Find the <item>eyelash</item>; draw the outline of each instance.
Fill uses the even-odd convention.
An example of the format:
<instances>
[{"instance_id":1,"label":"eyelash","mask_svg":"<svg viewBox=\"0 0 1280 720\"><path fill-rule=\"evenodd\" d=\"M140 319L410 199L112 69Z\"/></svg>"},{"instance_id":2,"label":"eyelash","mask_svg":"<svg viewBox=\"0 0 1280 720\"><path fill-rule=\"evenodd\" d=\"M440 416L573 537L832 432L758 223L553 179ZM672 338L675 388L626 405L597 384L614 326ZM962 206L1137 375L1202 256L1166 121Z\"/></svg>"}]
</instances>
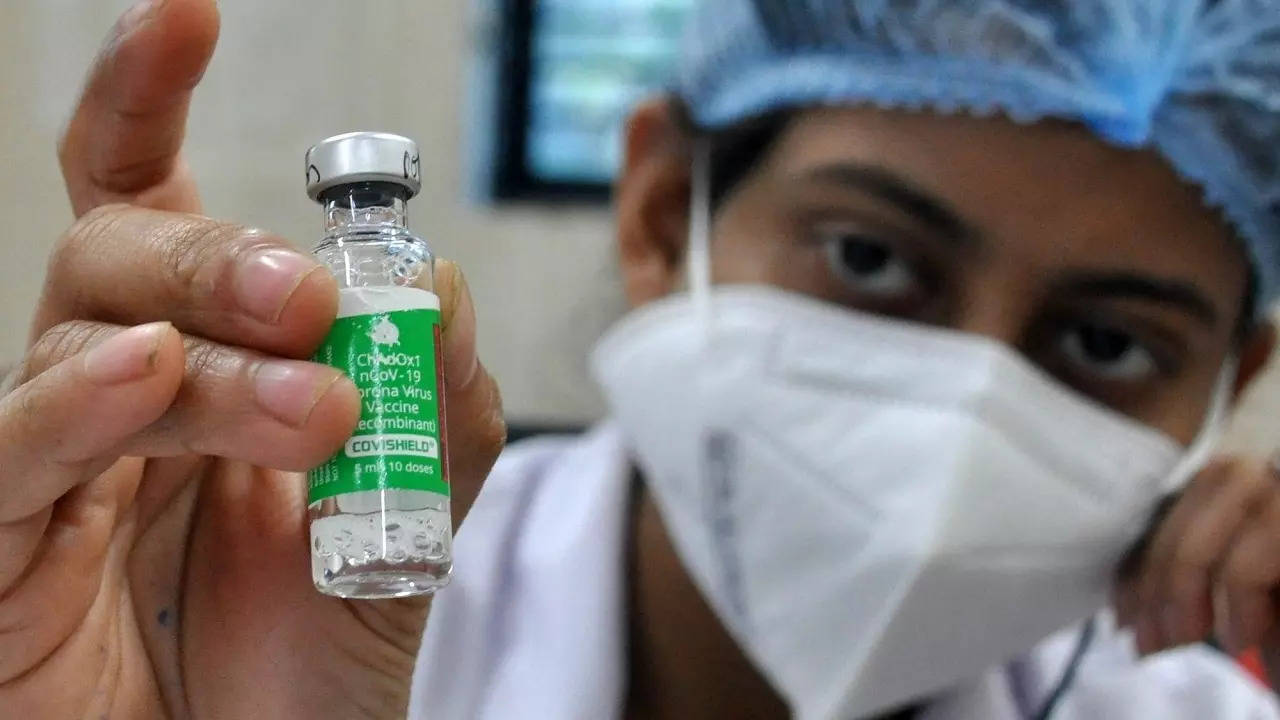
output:
<instances>
[{"instance_id":1,"label":"eyelash","mask_svg":"<svg viewBox=\"0 0 1280 720\"><path fill-rule=\"evenodd\" d=\"M874 232L868 232L857 224L832 222L815 226L808 236L820 247L827 267L844 289L857 295L859 300L873 306L886 303L898 303L926 296L934 289L933 276L927 269L925 263L905 252L895 243ZM884 258L873 255L862 258L872 263L883 262L883 267L870 269L874 272L887 271L888 277L874 278L861 273L849 264L849 244L859 243L864 251L883 252Z\"/></svg>"},{"instance_id":2,"label":"eyelash","mask_svg":"<svg viewBox=\"0 0 1280 720\"><path fill-rule=\"evenodd\" d=\"M1052 320L1028 350L1037 363L1059 376L1061 380L1086 395L1113 401L1117 404L1155 379L1175 375L1180 369L1179 351L1168 342L1162 342L1128 322L1103 320L1082 313L1068 312ZM806 234L823 252L823 260L846 294L845 302L858 310L928 322L921 312L934 300L942 285L940 273L930 272L928 262L903 249L892 232L869 230L860 222L814 221ZM847 257L842 254L842 243L861 242L884 250L888 255L887 262L900 264L910 275L911 287L898 292L879 292L874 283L847 269ZM1117 334L1133 345L1119 358L1126 367L1108 368L1106 362L1088 358L1090 339L1079 335L1089 331Z\"/></svg>"},{"instance_id":3,"label":"eyelash","mask_svg":"<svg viewBox=\"0 0 1280 720\"><path fill-rule=\"evenodd\" d=\"M1154 380L1170 377L1180 372L1182 364L1179 351L1168 344L1151 338L1150 334L1112 322L1079 316L1056 320L1040 335L1041 340L1034 345L1045 350L1050 356L1041 359L1042 364L1051 369L1066 382L1086 394L1101 398L1117 398L1117 394L1131 392ZM1128 352L1140 352L1146 359L1134 359L1131 363L1147 362L1148 367L1140 373L1125 378L1123 370L1110 375L1105 368L1089 367L1089 363L1071 355L1086 350L1083 346L1072 348L1070 343L1088 343L1077 334L1089 330L1120 335L1133 346Z\"/></svg>"}]
</instances>

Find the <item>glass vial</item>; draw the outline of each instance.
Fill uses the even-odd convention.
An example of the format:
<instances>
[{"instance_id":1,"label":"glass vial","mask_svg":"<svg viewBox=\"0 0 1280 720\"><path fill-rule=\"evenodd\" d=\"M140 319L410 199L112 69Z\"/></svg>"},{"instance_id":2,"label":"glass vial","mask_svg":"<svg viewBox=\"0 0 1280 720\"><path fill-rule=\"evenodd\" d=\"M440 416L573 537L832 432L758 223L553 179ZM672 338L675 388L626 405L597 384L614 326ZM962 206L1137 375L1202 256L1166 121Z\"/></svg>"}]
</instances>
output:
<instances>
[{"instance_id":1,"label":"glass vial","mask_svg":"<svg viewBox=\"0 0 1280 720\"><path fill-rule=\"evenodd\" d=\"M363 399L357 432L332 459L309 474L309 507L313 578L317 589L328 595L362 599L393 598L430 593L447 584L451 570L452 535L442 388L440 302L433 289L434 258L426 242L408 230L407 202L420 191L419 153L414 142L400 136L368 132L340 135L321 142L307 152L307 191L324 208L325 234L314 253L340 283L340 308L337 323L313 359L344 371L355 383Z\"/></svg>"}]
</instances>

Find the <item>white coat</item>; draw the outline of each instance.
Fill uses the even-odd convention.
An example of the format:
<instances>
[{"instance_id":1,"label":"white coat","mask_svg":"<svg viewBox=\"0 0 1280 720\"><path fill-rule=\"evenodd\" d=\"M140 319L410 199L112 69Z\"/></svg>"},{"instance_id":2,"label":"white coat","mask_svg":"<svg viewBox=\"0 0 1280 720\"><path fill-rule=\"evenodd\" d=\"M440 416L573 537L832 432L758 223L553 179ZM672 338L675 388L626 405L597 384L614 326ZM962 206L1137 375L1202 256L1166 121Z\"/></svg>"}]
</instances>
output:
<instances>
[{"instance_id":1,"label":"white coat","mask_svg":"<svg viewBox=\"0 0 1280 720\"><path fill-rule=\"evenodd\" d=\"M457 537L453 583L435 599L414 678L410 717L418 720L604 720L622 717L626 686L625 556L631 471L619 429L606 424L583 437L541 439L511 447L500 460ZM1128 634L1117 630L1108 613L1100 613L1092 640L1052 720L1280 720L1277 698L1222 655L1204 647L1184 648L1139 661ZM921 720L1030 720L1063 678L1081 630L1075 627L1047 640L1011 665L989 670L930 704Z\"/></svg>"}]
</instances>

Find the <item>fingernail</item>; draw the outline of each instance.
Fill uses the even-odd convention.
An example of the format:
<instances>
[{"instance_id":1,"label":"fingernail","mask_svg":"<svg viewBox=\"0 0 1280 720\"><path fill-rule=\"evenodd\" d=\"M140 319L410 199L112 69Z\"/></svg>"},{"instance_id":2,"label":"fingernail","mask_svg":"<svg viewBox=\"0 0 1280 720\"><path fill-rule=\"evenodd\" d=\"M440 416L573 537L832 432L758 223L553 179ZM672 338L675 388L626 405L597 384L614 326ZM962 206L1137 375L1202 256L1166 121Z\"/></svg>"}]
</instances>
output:
<instances>
[{"instance_id":1,"label":"fingernail","mask_svg":"<svg viewBox=\"0 0 1280 720\"><path fill-rule=\"evenodd\" d=\"M165 0L140 0L123 13L117 22L116 37L122 38L128 35L151 19L163 5Z\"/></svg>"},{"instance_id":2,"label":"fingernail","mask_svg":"<svg viewBox=\"0 0 1280 720\"><path fill-rule=\"evenodd\" d=\"M277 322L294 293L308 275L320 268L315 261L297 252L281 248L271 248L258 251L241 262L236 271L234 281L236 298L240 307L245 313L262 322L272 324Z\"/></svg>"},{"instance_id":3,"label":"fingernail","mask_svg":"<svg viewBox=\"0 0 1280 720\"><path fill-rule=\"evenodd\" d=\"M260 364L255 370L253 380L256 399L260 407L269 414L285 424L298 428L306 425L315 407L332 386L342 377L339 373L314 364L298 361L273 361Z\"/></svg>"},{"instance_id":4,"label":"fingernail","mask_svg":"<svg viewBox=\"0 0 1280 720\"><path fill-rule=\"evenodd\" d=\"M89 380L97 385L108 386L143 379L156 371L156 359L160 344L171 327L166 321L128 329L110 338L88 351L84 357L84 373Z\"/></svg>"}]
</instances>

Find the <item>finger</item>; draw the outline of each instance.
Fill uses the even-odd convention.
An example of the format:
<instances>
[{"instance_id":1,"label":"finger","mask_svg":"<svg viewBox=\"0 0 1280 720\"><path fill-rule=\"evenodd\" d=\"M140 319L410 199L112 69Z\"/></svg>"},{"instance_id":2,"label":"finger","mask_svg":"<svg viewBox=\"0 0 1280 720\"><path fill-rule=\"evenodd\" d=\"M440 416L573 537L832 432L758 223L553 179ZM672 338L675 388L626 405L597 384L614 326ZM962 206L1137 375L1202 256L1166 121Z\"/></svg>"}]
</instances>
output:
<instances>
[{"instance_id":1,"label":"finger","mask_svg":"<svg viewBox=\"0 0 1280 720\"><path fill-rule=\"evenodd\" d=\"M1280 585L1280 484L1273 479L1272 496L1252 517L1232 548L1222 570L1220 581L1225 591L1227 610L1226 620L1222 623L1220 640L1234 653L1242 652L1262 642L1276 625L1275 591Z\"/></svg>"},{"instance_id":2,"label":"finger","mask_svg":"<svg viewBox=\"0 0 1280 720\"><path fill-rule=\"evenodd\" d=\"M1274 626L1269 636L1262 644L1262 660L1273 688L1280 687L1280 624ZM1280 592L1273 598L1277 613L1280 612Z\"/></svg>"},{"instance_id":3,"label":"finger","mask_svg":"<svg viewBox=\"0 0 1280 720\"><path fill-rule=\"evenodd\" d=\"M1114 610L1117 626L1121 628L1132 628L1138 619L1140 605L1137 588L1134 580L1122 579L1117 583L1112 595L1112 606Z\"/></svg>"},{"instance_id":4,"label":"finger","mask_svg":"<svg viewBox=\"0 0 1280 720\"><path fill-rule=\"evenodd\" d=\"M1143 591L1144 608L1155 615L1164 647L1203 640L1211 632L1213 619L1211 591L1212 580L1246 519L1271 484L1261 464L1243 459L1215 463L1198 477L1159 532L1153 544L1149 564L1150 570Z\"/></svg>"},{"instance_id":5,"label":"finger","mask_svg":"<svg viewBox=\"0 0 1280 720\"><path fill-rule=\"evenodd\" d=\"M1181 496L1172 501L1160 519L1147 543L1134 584L1136 599L1136 616L1133 622L1140 651L1145 654L1161 650L1171 645L1172 641L1165 635L1167 610L1163 593L1188 526L1194 522L1197 514L1212 497L1218 485L1224 482L1229 469L1228 463L1219 461L1209 465L1188 486Z\"/></svg>"},{"instance_id":6,"label":"finger","mask_svg":"<svg viewBox=\"0 0 1280 720\"><path fill-rule=\"evenodd\" d=\"M88 213L66 234L54 251L44 292L33 329L36 337L62 322L81 318L129 326L159 320L171 321L183 332L287 357L307 358L331 327L338 303L336 281L313 258L295 251L285 240L267 233L192 215L154 211L124 206L107 206Z\"/></svg>"},{"instance_id":7,"label":"finger","mask_svg":"<svg viewBox=\"0 0 1280 720\"><path fill-rule=\"evenodd\" d=\"M459 525L471 506L489 472L505 444L507 431L498 386L479 361L476 346L476 319L474 303L464 277L456 264L442 260L437 263L434 275L434 288L441 298L444 375L445 428L448 446L448 472L451 484L454 524Z\"/></svg>"},{"instance_id":8,"label":"finger","mask_svg":"<svg viewBox=\"0 0 1280 720\"><path fill-rule=\"evenodd\" d=\"M440 298L441 305L443 345L442 352L445 364L446 389L459 389L471 384L479 365L476 343L476 321L474 305L469 288L459 266L450 260L437 260L432 280L434 291Z\"/></svg>"},{"instance_id":9,"label":"finger","mask_svg":"<svg viewBox=\"0 0 1280 720\"><path fill-rule=\"evenodd\" d=\"M40 552L22 578L5 578L0 607L0 647L9 651L0 653L0 695L13 693L10 683L35 667L48 668L47 661L90 621L91 609L106 593L101 590L120 508L118 486L131 484L128 475L140 473L137 460L124 460L98 477L74 488L57 502L41 539ZM115 542L115 552L127 551L127 545Z\"/></svg>"},{"instance_id":10,"label":"finger","mask_svg":"<svg viewBox=\"0 0 1280 720\"><path fill-rule=\"evenodd\" d=\"M451 484L451 508L455 527L459 526L479 495L485 481L506 444L507 426L502 414L502 403L499 385L481 364L477 371L474 382L465 389L455 393L447 408L448 449L449 461L448 471Z\"/></svg>"},{"instance_id":11,"label":"finger","mask_svg":"<svg viewBox=\"0 0 1280 720\"><path fill-rule=\"evenodd\" d=\"M113 451L122 441L160 418L172 401L182 381L183 351L179 336L169 324L160 323L127 330L88 351L73 356L52 367L0 400L0 519L0 524L12 523L38 513L95 472L94 463Z\"/></svg>"},{"instance_id":12,"label":"finger","mask_svg":"<svg viewBox=\"0 0 1280 720\"><path fill-rule=\"evenodd\" d=\"M190 336L184 338L186 363L180 387L162 416L130 436L118 446L118 454L156 458L191 454L223 457L284 470L305 471L329 458L351 434L359 415L359 396L352 382L335 369L303 361L284 360ZM62 325L51 341L38 343L28 359L28 372L39 372L43 365L60 362L60 355L107 343L121 331L117 326L79 321Z\"/></svg>"},{"instance_id":13,"label":"finger","mask_svg":"<svg viewBox=\"0 0 1280 720\"><path fill-rule=\"evenodd\" d=\"M1153 542L1157 533L1165 523L1176 506L1180 496L1169 496L1161 501L1147 522L1147 528L1137 542L1126 552L1119 565L1117 573L1117 585L1113 592L1113 604L1116 611L1117 621L1120 627L1135 628L1142 615L1142 585L1146 580L1145 573Z\"/></svg>"},{"instance_id":14,"label":"finger","mask_svg":"<svg viewBox=\"0 0 1280 720\"><path fill-rule=\"evenodd\" d=\"M0 598L7 590L25 571L30 565L38 550L52 515L52 508L46 508L31 516L8 524L0 524L0 561Z\"/></svg>"},{"instance_id":15,"label":"finger","mask_svg":"<svg viewBox=\"0 0 1280 720\"><path fill-rule=\"evenodd\" d=\"M1276 483L1264 465L1258 461L1240 460L1231 464L1225 482L1205 500L1205 507L1185 529L1185 534L1177 550L1165 580L1165 631L1174 644L1185 644L1203 640L1213 634L1215 614L1213 584L1249 525L1249 518L1276 492Z\"/></svg>"},{"instance_id":16,"label":"finger","mask_svg":"<svg viewBox=\"0 0 1280 720\"><path fill-rule=\"evenodd\" d=\"M77 217L98 205L121 202L178 211L199 212L200 208L194 182L179 158L192 92L211 58L219 30L218 12L214 0L142 0L121 17L95 62L78 105L59 145L59 157L72 204Z\"/></svg>"}]
</instances>

